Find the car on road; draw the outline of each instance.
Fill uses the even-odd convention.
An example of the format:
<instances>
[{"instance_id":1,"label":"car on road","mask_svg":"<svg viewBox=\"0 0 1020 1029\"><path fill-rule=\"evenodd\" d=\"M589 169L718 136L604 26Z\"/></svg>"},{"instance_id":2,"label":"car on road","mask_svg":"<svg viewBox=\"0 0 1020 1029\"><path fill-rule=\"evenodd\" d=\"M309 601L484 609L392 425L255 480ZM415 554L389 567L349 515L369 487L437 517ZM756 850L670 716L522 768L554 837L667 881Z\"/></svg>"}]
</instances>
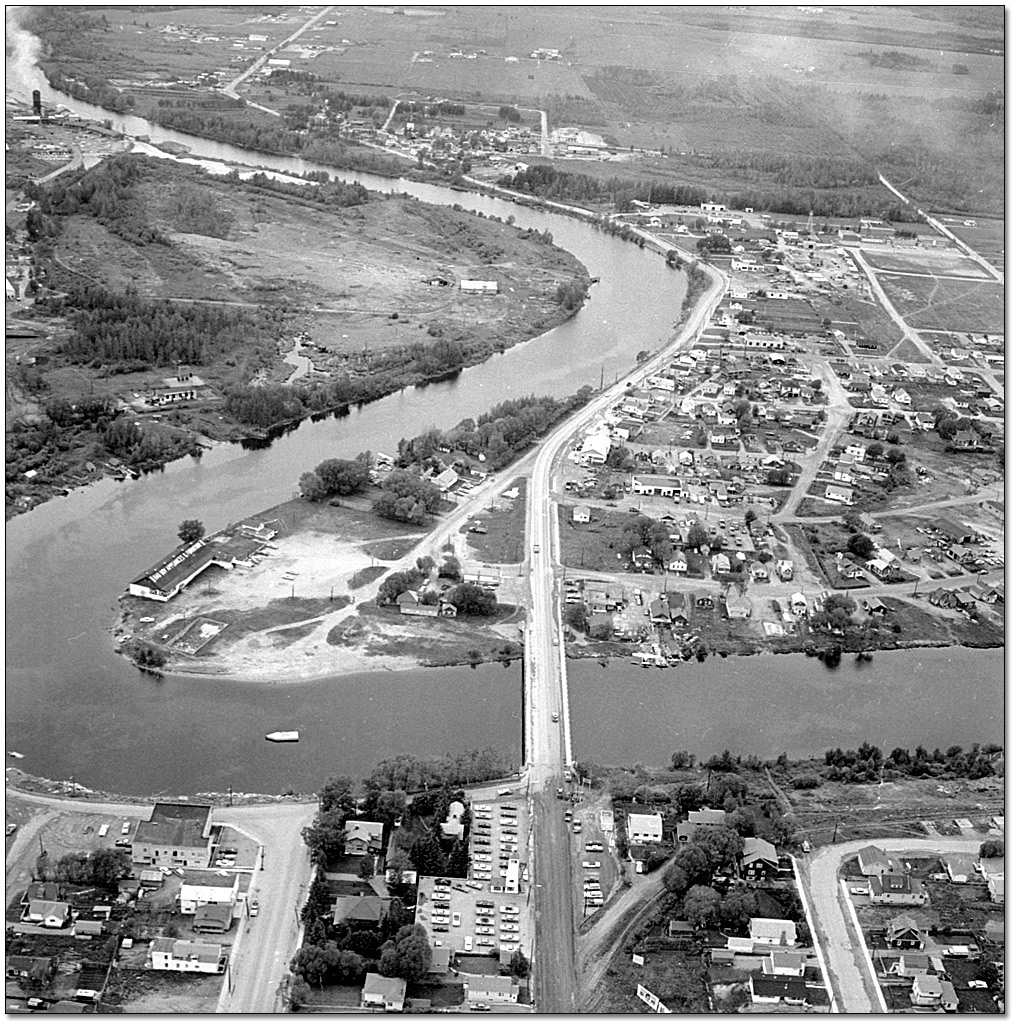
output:
<instances>
[{"instance_id":1,"label":"car on road","mask_svg":"<svg viewBox=\"0 0 1020 1029\"><path fill-rule=\"evenodd\" d=\"M534 544L533 548L533 552L535 553L539 553L540 549L539 544Z\"/></svg>"},{"instance_id":2,"label":"car on road","mask_svg":"<svg viewBox=\"0 0 1020 1029\"><path fill-rule=\"evenodd\" d=\"M12 835L18 828L18 823L8 823L6 827L6 836Z\"/></svg>"},{"instance_id":3,"label":"car on road","mask_svg":"<svg viewBox=\"0 0 1020 1029\"><path fill-rule=\"evenodd\" d=\"M552 720L554 723L558 723L559 719L559 714L554 712L552 715Z\"/></svg>"},{"instance_id":4,"label":"car on road","mask_svg":"<svg viewBox=\"0 0 1020 1029\"><path fill-rule=\"evenodd\" d=\"M251 899L249 905L249 911L251 916L254 917L258 915L259 911L259 900L257 897Z\"/></svg>"}]
</instances>

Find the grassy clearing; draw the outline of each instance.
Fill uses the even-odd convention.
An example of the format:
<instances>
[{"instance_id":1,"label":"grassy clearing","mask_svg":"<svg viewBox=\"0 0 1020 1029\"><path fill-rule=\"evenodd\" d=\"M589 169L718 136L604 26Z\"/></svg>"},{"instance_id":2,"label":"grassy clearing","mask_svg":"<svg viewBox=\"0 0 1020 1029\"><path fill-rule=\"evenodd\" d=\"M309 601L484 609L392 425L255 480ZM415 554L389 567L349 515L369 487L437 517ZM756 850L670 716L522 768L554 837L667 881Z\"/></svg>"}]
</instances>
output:
<instances>
[{"instance_id":1,"label":"grassy clearing","mask_svg":"<svg viewBox=\"0 0 1020 1029\"><path fill-rule=\"evenodd\" d=\"M908 323L919 328L938 329L949 331L1002 333L1004 329L1004 286L993 283L972 283L946 279L935 279L918 276L889 276L880 274L878 278L884 291Z\"/></svg>"},{"instance_id":2,"label":"grassy clearing","mask_svg":"<svg viewBox=\"0 0 1020 1029\"><path fill-rule=\"evenodd\" d=\"M593 507L591 521L586 524L575 523L572 519L573 505L559 505L560 551L561 562L567 567L584 569L599 572L623 572L631 554L622 552L618 545L622 527L634 514Z\"/></svg>"},{"instance_id":3,"label":"grassy clearing","mask_svg":"<svg viewBox=\"0 0 1020 1029\"><path fill-rule=\"evenodd\" d=\"M468 533L465 539L477 560L487 563L507 563L523 561L525 554L525 542L524 537L527 506L527 479L518 477L508 488L518 488L520 492L515 500L499 498L494 502L493 508L479 515L473 522L487 529L484 534Z\"/></svg>"}]
</instances>

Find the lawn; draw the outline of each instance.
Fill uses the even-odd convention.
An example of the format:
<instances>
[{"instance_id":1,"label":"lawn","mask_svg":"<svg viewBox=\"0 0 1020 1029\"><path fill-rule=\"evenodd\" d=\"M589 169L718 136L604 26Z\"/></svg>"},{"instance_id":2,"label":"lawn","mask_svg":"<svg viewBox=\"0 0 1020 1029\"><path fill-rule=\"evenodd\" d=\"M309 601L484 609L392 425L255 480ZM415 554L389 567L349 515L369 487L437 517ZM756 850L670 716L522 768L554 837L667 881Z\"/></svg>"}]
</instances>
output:
<instances>
[{"instance_id":1,"label":"lawn","mask_svg":"<svg viewBox=\"0 0 1020 1029\"><path fill-rule=\"evenodd\" d=\"M879 274L878 279L890 300L910 325L919 328L953 331L1000 333L1004 331L1004 286L992 283L972 283L955 280L903 275L893 276Z\"/></svg>"},{"instance_id":2,"label":"lawn","mask_svg":"<svg viewBox=\"0 0 1020 1029\"><path fill-rule=\"evenodd\" d=\"M500 564L524 561L525 552L524 534L527 505L527 479L518 477L508 489L518 488L519 492L515 500L502 497L495 500L490 510L482 512L472 523L485 528L485 533L467 533L467 543L479 562Z\"/></svg>"},{"instance_id":3,"label":"lawn","mask_svg":"<svg viewBox=\"0 0 1020 1029\"><path fill-rule=\"evenodd\" d=\"M592 508L591 521L584 525L572 521L574 505L561 504L559 508L560 558L565 567L583 569L599 572L617 572L625 570L630 558L630 554L623 554L618 546L624 524L636 515L626 512Z\"/></svg>"}]
</instances>

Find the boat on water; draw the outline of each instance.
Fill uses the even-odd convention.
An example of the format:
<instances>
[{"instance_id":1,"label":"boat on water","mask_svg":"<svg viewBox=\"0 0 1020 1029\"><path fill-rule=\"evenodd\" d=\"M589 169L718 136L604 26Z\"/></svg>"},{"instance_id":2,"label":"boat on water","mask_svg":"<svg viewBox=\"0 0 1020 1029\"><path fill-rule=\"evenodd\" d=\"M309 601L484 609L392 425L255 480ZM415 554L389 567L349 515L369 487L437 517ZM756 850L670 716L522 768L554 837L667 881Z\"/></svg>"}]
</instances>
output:
<instances>
[{"instance_id":1,"label":"boat on water","mask_svg":"<svg viewBox=\"0 0 1020 1029\"><path fill-rule=\"evenodd\" d=\"M266 735L266 740L274 743L295 742L299 742L299 733L296 729L291 731L278 731L272 732Z\"/></svg>"},{"instance_id":2,"label":"boat on water","mask_svg":"<svg viewBox=\"0 0 1020 1029\"><path fill-rule=\"evenodd\" d=\"M19 752L11 750L13 751L8 751L9 756L13 757L16 759L22 759L26 756Z\"/></svg>"}]
</instances>

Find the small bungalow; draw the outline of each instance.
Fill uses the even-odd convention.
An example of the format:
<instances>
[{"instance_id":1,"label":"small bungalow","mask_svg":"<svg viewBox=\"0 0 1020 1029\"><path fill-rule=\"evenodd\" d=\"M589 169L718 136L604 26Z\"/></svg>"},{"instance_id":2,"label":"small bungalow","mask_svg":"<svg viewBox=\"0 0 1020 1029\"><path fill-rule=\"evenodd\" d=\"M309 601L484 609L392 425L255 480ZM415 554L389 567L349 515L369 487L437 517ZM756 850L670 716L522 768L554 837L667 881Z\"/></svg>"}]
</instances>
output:
<instances>
[{"instance_id":1,"label":"small bungalow","mask_svg":"<svg viewBox=\"0 0 1020 1029\"><path fill-rule=\"evenodd\" d=\"M869 877L869 893L873 904L885 906L924 906L928 900L928 894L923 881L913 879L907 874L892 874Z\"/></svg>"},{"instance_id":2,"label":"small bungalow","mask_svg":"<svg viewBox=\"0 0 1020 1029\"><path fill-rule=\"evenodd\" d=\"M774 845L760 838L750 837L743 840L743 851L739 861L741 874L743 878L755 881L761 881L775 876L778 871L778 856Z\"/></svg>"},{"instance_id":3,"label":"small bungalow","mask_svg":"<svg viewBox=\"0 0 1020 1029\"><path fill-rule=\"evenodd\" d=\"M921 949L924 944L924 936L915 919L905 914L899 914L887 926L885 935L888 946L898 949Z\"/></svg>"},{"instance_id":4,"label":"small bungalow","mask_svg":"<svg viewBox=\"0 0 1020 1029\"><path fill-rule=\"evenodd\" d=\"M731 572L731 563L729 557L725 554L720 552L713 555L711 559L711 567L713 574L717 575L722 574L727 574Z\"/></svg>"},{"instance_id":5,"label":"small bungalow","mask_svg":"<svg viewBox=\"0 0 1020 1029\"><path fill-rule=\"evenodd\" d=\"M788 560L779 560L776 565L777 572L779 576L780 581L785 582L791 581L793 577L793 564Z\"/></svg>"},{"instance_id":6,"label":"small bungalow","mask_svg":"<svg viewBox=\"0 0 1020 1029\"><path fill-rule=\"evenodd\" d=\"M836 485L829 483L826 487L824 496L826 500L830 500L847 505L853 504L853 489L849 487Z\"/></svg>"},{"instance_id":7,"label":"small bungalow","mask_svg":"<svg viewBox=\"0 0 1020 1029\"><path fill-rule=\"evenodd\" d=\"M370 853L382 853L382 838L384 827L383 823L371 821L364 821L351 819L346 822L345 855L366 855Z\"/></svg>"},{"instance_id":8,"label":"small bungalow","mask_svg":"<svg viewBox=\"0 0 1020 1029\"><path fill-rule=\"evenodd\" d=\"M785 946L795 946L797 941L797 933L795 921L787 919L779 919L751 917L749 932L752 943Z\"/></svg>"},{"instance_id":9,"label":"small bungalow","mask_svg":"<svg viewBox=\"0 0 1020 1029\"><path fill-rule=\"evenodd\" d=\"M901 872L902 864L898 858L891 857L882 850L872 845L867 845L858 852L858 861L861 869L861 873L865 876L877 876Z\"/></svg>"},{"instance_id":10,"label":"small bungalow","mask_svg":"<svg viewBox=\"0 0 1020 1029\"><path fill-rule=\"evenodd\" d=\"M362 989L360 1006L364 1008L380 1008L388 1012L398 1012L403 1010L407 984L404 979L387 977L371 972L366 975L365 983Z\"/></svg>"},{"instance_id":11,"label":"small bungalow","mask_svg":"<svg viewBox=\"0 0 1020 1029\"><path fill-rule=\"evenodd\" d=\"M806 616L808 611L808 606L806 598L801 592L795 592L790 599L790 608L794 615L801 616Z\"/></svg>"},{"instance_id":12,"label":"small bungalow","mask_svg":"<svg viewBox=\"0 0 1020 1029\"><path fill-rule=\"evenodd\" d=\"M591 520L591 509L586 505L578 505L573 510L573 522L580 524L588 524Z\"/></svg>"},{"instance_id":13,"label":"small bungalow","mask_svg":"<svg viewBox=\"0 0 1020 1029\"><path fill-rule=\"evenodd\" d=\"M694 595L695 605L699 608L707 609L714 607L714 598L710 590L706 588L700 588L694 591Z\"/></svg>"},{"instance_id":14,"label":"small bungalow","mask_svg":"<svg viewBox=\"0 0 1020 1029\"><path fill-rule=\"evenodd\" d=\"M752 609L751 603L746 596L742 597L727 597L725 601L725 605L727 616L730 620L747 619L751 617Z\"/></svg>"},{"instance_id":15,"label":"small bungalow","mask_svg":"<svg viewBox=\"0 0 1020 1029\"><path fill-rule=\"evenodd\" d=\"M667 562L667 570L681 574L686 574L688 571L688 561L686 556L682 550L675 550L669 558Z\"/></svg>"}]
</instances>

